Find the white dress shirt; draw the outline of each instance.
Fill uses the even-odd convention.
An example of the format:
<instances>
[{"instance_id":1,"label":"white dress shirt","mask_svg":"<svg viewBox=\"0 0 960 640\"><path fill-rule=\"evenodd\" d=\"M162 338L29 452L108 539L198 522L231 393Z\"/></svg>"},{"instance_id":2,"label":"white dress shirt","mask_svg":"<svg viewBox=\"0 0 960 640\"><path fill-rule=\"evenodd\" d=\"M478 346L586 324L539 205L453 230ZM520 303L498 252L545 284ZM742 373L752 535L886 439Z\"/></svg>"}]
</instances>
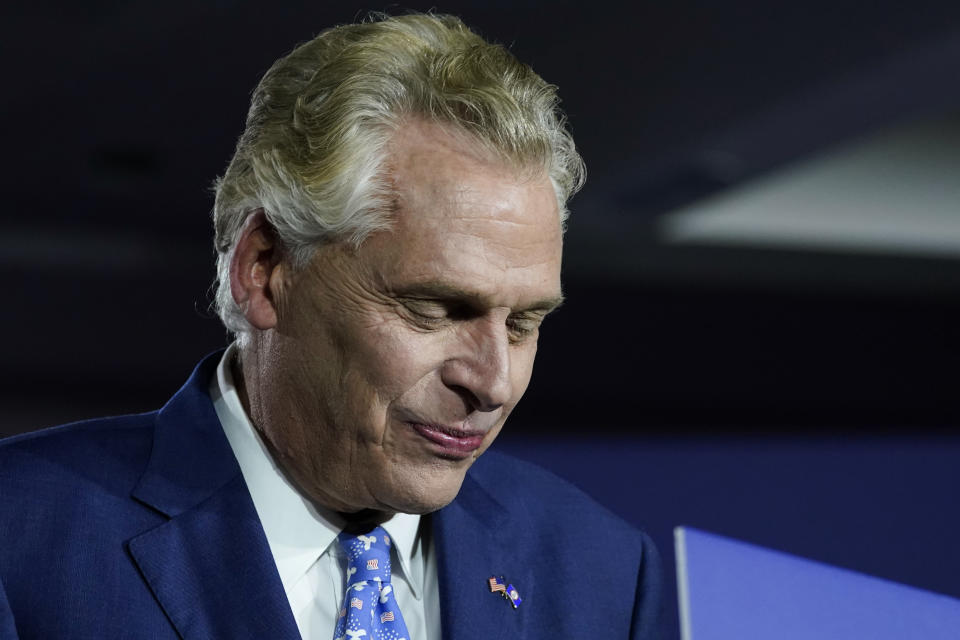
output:
<instances>
[{"instance_id":1,"label":"white dress shirt","mask_svg":"<svg viewBox=\"0 0 960 640\"><path fill-rule=\"evenodd\" d=\"M243 409L233 378L231 364L237 353L236 344L229 346L220 362L209 388L214 407L241 470L263 528L288 600L302 638L306 640L332 640L338 613L342 605L345 587L346 558L336 538L345 523L336 513L318 508L295 489L281 472ZM394 594L412 640L440 640L439 599L436 560L429 534L423 535L420 515L398 514L382 525L393 539L391 554Z\"/></svg>"}]
</instances>

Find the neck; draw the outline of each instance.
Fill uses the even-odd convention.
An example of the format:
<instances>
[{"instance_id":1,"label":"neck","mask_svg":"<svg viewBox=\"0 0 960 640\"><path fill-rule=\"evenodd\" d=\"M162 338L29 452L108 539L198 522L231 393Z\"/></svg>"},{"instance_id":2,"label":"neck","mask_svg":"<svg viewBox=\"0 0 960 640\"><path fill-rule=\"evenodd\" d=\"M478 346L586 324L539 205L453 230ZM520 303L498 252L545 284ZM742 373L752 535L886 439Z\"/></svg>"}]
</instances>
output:
<instances>
[{"instance_id":1,"label":"neck","mask_svg":"<svg viewBox=\"0 0 960 640\"><path fill-rule=\"evenodd\" d=\"M354 535L364 534L390 520L394 514L370 509L365 509L354 513L348 513L338 512L338 515L345 520L344 531Z\"/></svg>"}]
</instances>

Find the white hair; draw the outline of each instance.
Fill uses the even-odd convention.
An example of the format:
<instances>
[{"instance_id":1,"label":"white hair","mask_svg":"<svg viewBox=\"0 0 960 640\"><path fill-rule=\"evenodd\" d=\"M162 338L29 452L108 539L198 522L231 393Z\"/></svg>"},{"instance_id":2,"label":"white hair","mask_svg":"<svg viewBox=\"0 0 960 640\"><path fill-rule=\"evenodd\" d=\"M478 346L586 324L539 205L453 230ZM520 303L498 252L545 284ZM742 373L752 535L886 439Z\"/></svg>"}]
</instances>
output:
<instances>
[{"instance_id":1,"label":"white hair","mask_svg":"<svg viewBox=\"0 0 960 640\"><path fill-rule=\"evenodd\" d=\"M464 133L496 157L520 170L544 171L554 186L562 222L568 216L566 201L582 186L586 172L558 105L557 90L501 46L485 42L454 16L414 14L331 28L279 60L266 73L253 94L245 130L225 174L215 182L216 199L213 212L217 266L215 306L226 328L242 335L250 328L230 289L230 265L235 244L248 215L262 210L294 269L307 265L319 245L344 240L359 245L369 234L389 227L391 194L385 169L390 138L404 122L416 117Z\"/></svg>"}]
</instances>

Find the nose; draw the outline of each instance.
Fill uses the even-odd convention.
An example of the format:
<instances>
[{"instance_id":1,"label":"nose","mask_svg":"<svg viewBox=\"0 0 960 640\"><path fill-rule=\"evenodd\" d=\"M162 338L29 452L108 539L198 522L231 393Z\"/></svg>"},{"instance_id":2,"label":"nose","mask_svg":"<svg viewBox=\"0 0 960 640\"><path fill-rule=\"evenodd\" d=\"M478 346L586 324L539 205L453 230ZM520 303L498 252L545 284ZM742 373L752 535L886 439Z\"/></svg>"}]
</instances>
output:
<instances>
[{"instance_id":1,"label":"nose","mask_svg":"<svg viewBox=\"0 0 960 640\"><path fill-rule=\"evenodd\" d=\"M511 377L510 344L506 326L502 319L485 317L474 319L461 328L455 355L444 362L442 377L444 383L464 395L474 410L489 412L498 409L511 399L513 392Z\"/></svg>"}]
</instances>

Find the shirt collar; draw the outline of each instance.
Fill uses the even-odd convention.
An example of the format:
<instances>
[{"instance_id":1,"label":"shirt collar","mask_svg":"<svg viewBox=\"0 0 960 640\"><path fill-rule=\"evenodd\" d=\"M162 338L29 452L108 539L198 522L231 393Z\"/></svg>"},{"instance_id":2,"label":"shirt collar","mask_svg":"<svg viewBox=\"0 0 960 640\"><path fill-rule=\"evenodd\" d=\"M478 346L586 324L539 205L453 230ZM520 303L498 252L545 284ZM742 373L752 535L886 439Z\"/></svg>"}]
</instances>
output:
<instances>
[{"instance_id":1,"label":"shirt collar","mask_svg":"<svg viewBox=\"0 0 960 640\"><path fill-rule=\"evenodd\" d=\"M421 599L423 581L423 561L422 548L418 534L421 516L410 514L398 513L382 525L392 539L400 563L401 575L409 585L416 599Z\"/></svg>"},{"instance_id":2,"label":"shirt collar","mask_svg":"<svg viewBox=\"0 0 960 640\"><path fill-rule=\"evenodd\" d=\"M335 512L318 508L298 492L278 467L244 410L233 378L231 365L238 351L235 342L225 352L210 383L210 392L216 412L239 465L262 525L283 585L287 592L301 579L320 556L336 543L336 538L345 523ZM423 581L423 551L419 532L420 516L411 514L398 514L382 525L394 541L402 575L417 598L421 596Z\"/></svg>"}]
</instances>

